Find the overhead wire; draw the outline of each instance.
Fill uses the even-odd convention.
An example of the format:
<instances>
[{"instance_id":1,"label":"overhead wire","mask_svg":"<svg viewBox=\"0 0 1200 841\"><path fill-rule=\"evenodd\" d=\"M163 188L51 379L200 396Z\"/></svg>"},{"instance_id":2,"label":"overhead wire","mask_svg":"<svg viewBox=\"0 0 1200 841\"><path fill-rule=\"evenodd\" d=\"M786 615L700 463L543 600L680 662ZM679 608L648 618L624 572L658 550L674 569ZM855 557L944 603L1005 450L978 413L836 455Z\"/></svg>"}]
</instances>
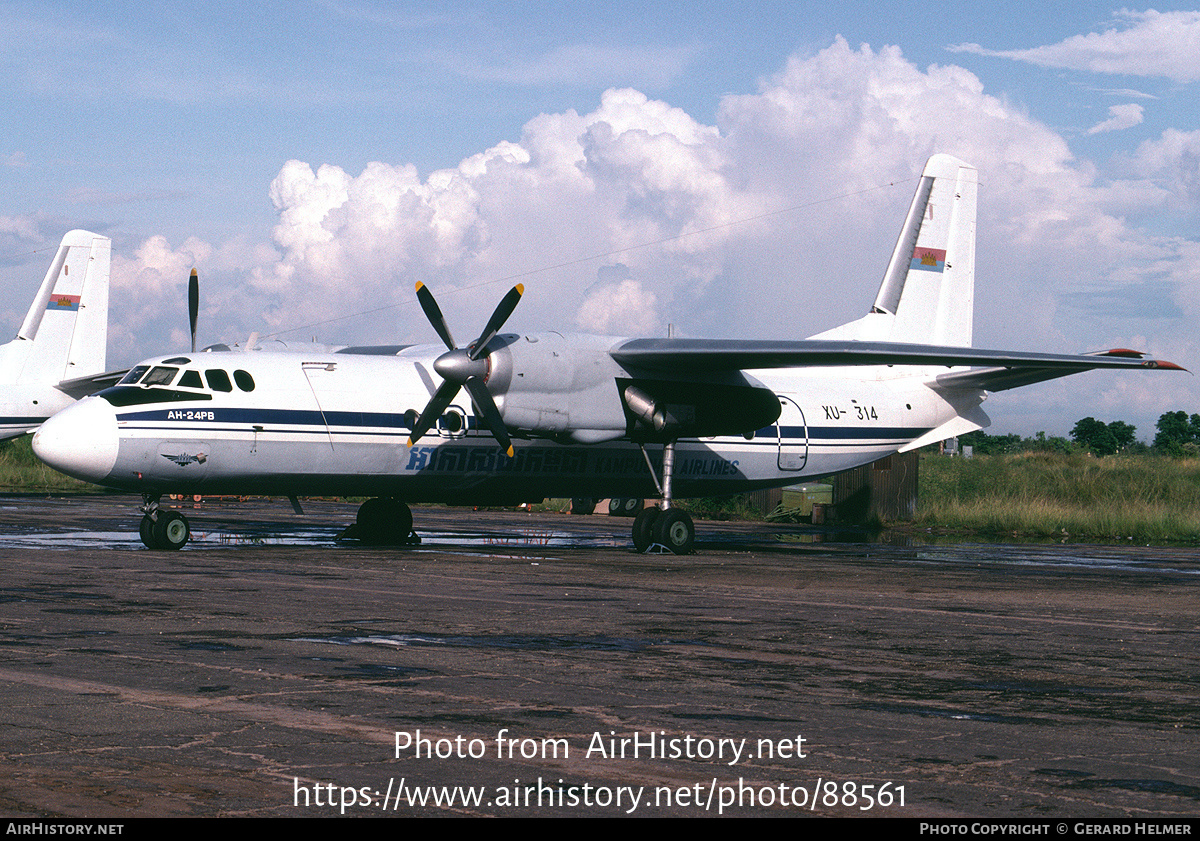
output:
<instances>
[{"instance_id":1,"label":"overhead wire","mask_svg":"<svg viewBox=\"0 0 1200 841\"><path fill-rule=\"evenodd\" d=\"M708 233L810 208L819 205L862 195L908 183L917 179L898 180L832 196L715 225L625 247L490 279L439 292L443 296L461 293L500 283L507 283L534 275L566 268L639 250L653 247ZM301 330L306 330L379 313L418 302L415 292L412 296L396 302L365 311L361 311L284 329L268 334L260 335L260 339L273 338Z\"/></svg>"}]
</instances>

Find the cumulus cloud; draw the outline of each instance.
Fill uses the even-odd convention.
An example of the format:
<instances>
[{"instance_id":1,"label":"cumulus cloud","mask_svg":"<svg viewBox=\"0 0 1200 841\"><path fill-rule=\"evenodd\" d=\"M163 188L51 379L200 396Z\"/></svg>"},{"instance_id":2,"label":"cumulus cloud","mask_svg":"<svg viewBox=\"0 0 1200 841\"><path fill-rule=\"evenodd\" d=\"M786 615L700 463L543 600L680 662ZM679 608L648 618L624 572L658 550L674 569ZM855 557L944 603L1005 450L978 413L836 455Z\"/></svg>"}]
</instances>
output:
<instances>
[{"instance_id":1,"label":"cumulus cloud","mask_svg":"<svg viewBox=\"0 0 1200 841\"><path fill-rule=\"evenodd\" d=\"M1116 14L1116 24L1103 32L1072 36L1057 44L1018 50L991 50L972 43L951 46L951 50L1013 59L1041 66L1113 74L1168 78L1176 82L1191 82L1200 79L1200 64L1195 60L1200 51L1200 11L1159 12L1152 10L1141 12L1124 10Z\"/></svg>"},{"instance_id":2,"label":"cumulus cloud","mask_svg":"<svg viewBox=\"0 0 1200 841\"><path fill-rule=\"evenodd\" d=\"M1090 135L1129 128L1139 124L1143 121L1143 106L1136 104L1111 105L1109 109L1110 118L1092 127L1086 132Z\"/></svg>"},{"instance_id":3,"label":"cumulus cloud","mask_svg":"<svg viewBox=\"0 0 1200 841\"><path fill-rule=\"evenodd\" d=\"M640 335L650 334L658 328L657 299L654 293L645 288L639 281L628 276L627 267L619 266L600 272L601 279L589 289L576 317L576 324L585 331L599 334Z\"/></svg>"},{"instance_id":4,"label":"cumulus cloud","mask_svg":"<svg viewBox=\"0 0 1200 841\"><path fill-rule=\"evenodd\" d=\"M1131 169L1138 175L1162 185L1175 196L1180 205L1193 211L1200 207L1200 130L1188 132L1168 128L1158 139L1145 141L1138 147L1130 162Z\"/></svg>"},{"instance_id":5,"label":"cumulus cloud","mask_svg":"<svg viewBox=\"0 0 1200 841\"><path fill-rule=\"evenodd\" d=\"M1192 350L1191 328L1145 321L1188 306L1170 301L1123 314L1119 306L1079 314L1091 294L1110 302L1122 289L1143 288L1168 298L1191 293L1195 243L1150 236L1125 220L1130 210L1162 205L1169 194L1153 182L1159 173L1195 171L1196 136L1173 134L1140 149L1129 180L1100 182L1091 163L1075 158L1062 136L986 89L977 76L957 66L916 67L896 48L852 47L841 38L815 54L794 56L755 93L725 97L713 125L633 89L609 89L590 113L568 111L532 116L520 135L424 177L409 163L373 162L356 175L331 162L290 161L281 168L269 191L279 216L270 241L216 246L148 240L128 261L114 261L114 282L139 301L179 297L190 260L217 264L213 274L228 281L219 318L236 334L322 324L320 339L350 343L436 340L413 298L417 280L431 286L457 337L477 332L507 287L520 278L527 291L509 324L511 330L580 329L622 335L664 335L668 321L683 335L800 338L863 315L873 298L922 166L929 154L948 151L978 166L981 176L975 334L979 345L1067 352L1128 344L1130 336L1157 335L1155 350L1170 358ZM1069 405L1087 405L1105 384L1067 382L1055 391ZM1034 411L1044 411L1044 395L1004 397ZM1137 106L1117 106L1112 118L1133 119ZM148 304L139 317L148 325L154 316Z\"/></svg>"}]
</instances>

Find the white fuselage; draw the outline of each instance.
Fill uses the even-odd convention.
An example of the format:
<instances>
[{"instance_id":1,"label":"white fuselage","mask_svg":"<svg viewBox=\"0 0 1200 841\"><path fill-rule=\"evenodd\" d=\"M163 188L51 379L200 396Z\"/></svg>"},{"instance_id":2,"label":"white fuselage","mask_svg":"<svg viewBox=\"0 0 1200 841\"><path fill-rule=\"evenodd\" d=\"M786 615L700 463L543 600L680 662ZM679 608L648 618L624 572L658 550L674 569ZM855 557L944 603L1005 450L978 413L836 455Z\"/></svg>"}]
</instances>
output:
<instances>
[{"instance_id":1,"label":"white fuselage","mask_svg":"<svg viewBox=\"0 0 1200 841\"><path fill-rule=\"evenodd\" d=\"M54 387L57 377L51 382L31 378L21 381L20 375L30 355L32 343L19 338L0 347L0 440L15 437L32 431L48 418L72 403L73 398Z\"/></svg>"},{"instance_id":2,"label":"white fuselage","mask_svg":"<svg viewBox=\"0 0 1200 841\"><path fill-rule=\"evenodd\" d=\"M430 432L410 448L407 441L412 424L440 382L431 364L444 349L433 345L408 348L393 356L328 353L211 352L148 360L137 368L176 370L154 382L119 386L83 400L50 419L34 437L38 456L62 472L106 486L145 493L245 493L392 496L411 502L517 502L551 496L655 496L655 485L621 401L618 379L639 376L618 366L606 352L622 339L544 334L503 337L512 351L488 380L504 419L516 437L513 457L504 454L462 391ZM779 419L746 435L679 439L673 476L675 496L710 496L781 485L845 470L893 453L957 416L965 401L977 407L983 392L948 397L926 385L929 374L886 368L782 369L748 372L748 380L780 397ZM555 375L556 341L572 349L572 368ZM645 450L659 471L662 447L652 443ZM545 354L530 362L517 351L536 347ZM537 391L521 390L527 378Z\"/></svg>"}]
</instances>

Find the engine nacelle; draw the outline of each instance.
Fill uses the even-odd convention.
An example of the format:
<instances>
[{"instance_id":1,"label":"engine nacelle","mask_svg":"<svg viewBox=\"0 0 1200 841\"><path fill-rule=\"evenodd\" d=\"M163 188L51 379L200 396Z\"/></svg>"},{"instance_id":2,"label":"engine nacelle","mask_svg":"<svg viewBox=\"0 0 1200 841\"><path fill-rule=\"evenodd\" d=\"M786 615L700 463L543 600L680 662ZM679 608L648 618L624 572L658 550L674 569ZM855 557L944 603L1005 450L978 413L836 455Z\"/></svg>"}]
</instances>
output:
<instances>
[{"instance_id":1,"label":"engine nacelle","mask_svg":"<svg viewBox=\"0 0 1200 841\"><path fill-rule=\"evenodd\" d=\"M556 332L518 336L509 334L496 337L488 354L489 371L487 383L507 426L541 436L562 437L580 443L597 443L622 437L626 433L627 419L616 386L616 379L623 371L607 353L615 340L604 337L580 335L565 336Z\"/></svg>"},{"instance_id":2,"label":"engine nacelle","mask_svg":"<svg viewBox=\"0 0 1200 841\"><path fill-rule=\"evenodd\" d=\"M580 443L597 443L627 436L640 441L662 441L680 438L751 434L777 420L781 407L774 393L740 371L715 373L711 376L667 378L661 373L629 371L614 361L608 352L621 339L584 335L564 335L554 332L521 336L509 334L494 338L488 354L488 387L507 426L536 435L554 437Z\"/></svg>"}]
</instances>

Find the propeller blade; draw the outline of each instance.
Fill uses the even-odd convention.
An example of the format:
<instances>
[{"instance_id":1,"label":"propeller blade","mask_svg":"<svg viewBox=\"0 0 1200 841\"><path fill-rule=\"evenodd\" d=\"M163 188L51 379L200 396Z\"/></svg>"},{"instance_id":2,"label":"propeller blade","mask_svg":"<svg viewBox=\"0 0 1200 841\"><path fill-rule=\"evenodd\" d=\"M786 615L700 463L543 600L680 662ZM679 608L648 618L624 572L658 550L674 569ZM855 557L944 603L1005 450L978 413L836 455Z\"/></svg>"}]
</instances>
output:
<instances>
[{"instance_id":1,"label":"propeller blade","mask_svg":"<svg viewBox=\"0 0 1200 841\"><path fill-rule=\"evenodd\" d=\"M438 389L417 420L410 434L407 444L410 448L429 430L449 405L462 386L461 383L446 380Z\"/></svg>"},{"instance_id":2,"label":"propeller blade","mask_svg":"<svg viewBox=\"0 0 1200 841\"><path fill-rule=\"evenodd\" d=\"M512 458L515 452L503 420L495 402L482 379L476 376L471 376L464 384L477 408L483 415L489 429L507 455Z\"/></svg>"},{"instance_id":3,"label":"propeller blade","mask_svg":"<svg viewBox=\"0 0 1200 841\"><path fill-rule=\"evenodd\" d=\"M198 275L197 270L193 268L189 277L188 296L189 319L191 338L191 352L195 354L199 300L199 296Z\"/></svg>"},{"instance_id":4,"label":"propeller blade","mask_svg":"<svg viewBox=\"0 0 1200 841\"><path fill-rule=\"evenodd\" d=\"M472 361L476 360L482 356L488 344L511 315L523 295L524 287L520 284L516 284L505 296L498 305L478 339L470 349L469 356Z\"/></svg>"},{"instance_id":5,"label":"propeller blade","mask_svg":"<svg viewBox=\"0 0 1200 841\"><path fill-rule=\"evenodd\" d=\"M482 415L489 429L507 455L512 458L515 452L503 418L485 382L487 361L480 361L485 354L487 346L511 315L523 294L524 287L519 283L505 295L494 311L478 340L467 349L459 349L454 341L444 317L432 293L421 281L416 286L417 298L427 318L449 350L434 362L434 369L444 380L415 423L408 440L408 446L413 446L435 423L462 387L466 388L478 413Z\"/></svg>"},{"instance_id":6,"label":"propeller blade","mask_svg":"<svg viewBox=\"0 0 1200 841\"><path fill-rule=\"evenodd\" d=\"M418 281L416 285L416 292L418 300L427 318L450 351L457 348L444 317L431 292L422 282Z\"/></svg>"}]
</instances>

